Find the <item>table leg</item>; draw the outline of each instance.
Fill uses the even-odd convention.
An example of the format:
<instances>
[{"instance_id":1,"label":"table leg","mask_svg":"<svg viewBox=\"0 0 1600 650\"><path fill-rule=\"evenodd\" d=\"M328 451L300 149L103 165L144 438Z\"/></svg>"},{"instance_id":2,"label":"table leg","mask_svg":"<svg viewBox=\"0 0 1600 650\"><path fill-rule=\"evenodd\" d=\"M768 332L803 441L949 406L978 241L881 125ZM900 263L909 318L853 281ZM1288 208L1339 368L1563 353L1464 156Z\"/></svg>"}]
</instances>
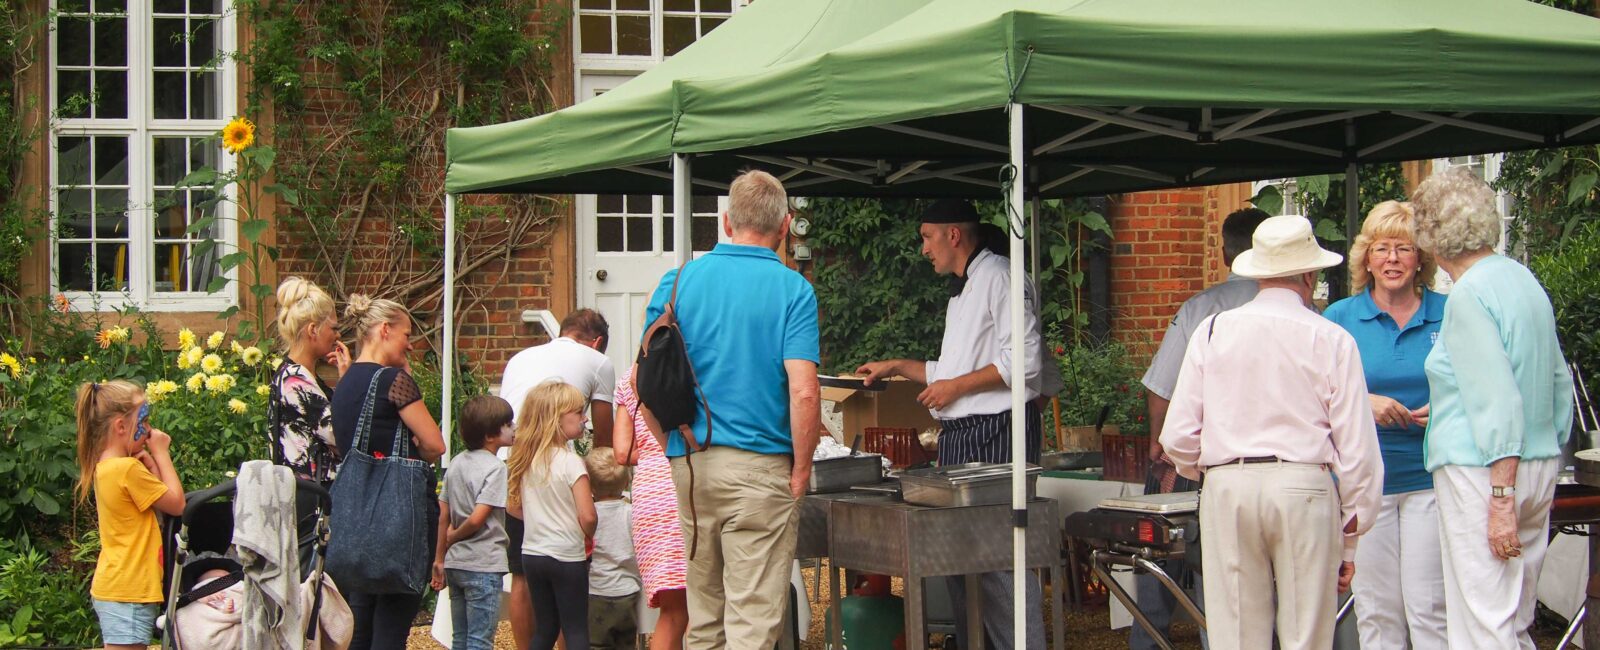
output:
<instances>
[{"instance_id":1,"label":"table leg","mask_svg":"<svg viewBox=\"0 0 1600 650\"><path fill-rule=\"evenodd\" d=\"M1053 650L1065 650L1064 629L1064 618L1066 603L1063 591L1069 588L1063 580L1063 573L1061 565L1050 566L1052 589L1051 601L1053 637L1054 641Z\"/></svg>"},{"instance_id":2,"label":"table leg","mask_svg":"<svg viewBox=\"0 0 1600 650\"><path fill-rule=\"evenodd\" d=\"M826 626L827 631L831 638L831 647L835 650L842 650L843 646L842 639L842 616L841 601L844 595L843 589L844 571L830 560L829 564L831 597L829 607L831 615L832 624Z\"/></svg>"},{"instance_id":3,"label":"table leg","mask_svg":"<svg viewBox=\"0 0 1600 650\"><path fill-rule=\"evenodd\" d=\"M929 647L927 630L925 625L923 607L924 599L922 577L907 576L903 579L904 591L904 608L905 616L903 633L906 640L906 647L920 649Z\"/></svg>"},{"instance_id":4,"label":"table leg","mask_svg":"<svg viewBox=\"0 0 1600 650\"><path fill-rule=\"evenodd\" d=\"M965 596L967 607L967 638L960 640L973 650L983 650L986 633L983 624L983 596L978 574L968 574L963 577L965 588Z\"/></svg>"},{"instance_id":5,"label":"table leg","mask_svg":"<svg viewBox=\"0 0 1600 650\"><path fill-rule=\"evenodd\" d=\"M1591 522L1588 527L1589 566L1590 578L1586 586L1586 615L1582 623L1583 638L1586 648L1600 648L1600 579L1596 579L1600 572L1600 535L1600 525Z\"/></svg>"}]
</instances>

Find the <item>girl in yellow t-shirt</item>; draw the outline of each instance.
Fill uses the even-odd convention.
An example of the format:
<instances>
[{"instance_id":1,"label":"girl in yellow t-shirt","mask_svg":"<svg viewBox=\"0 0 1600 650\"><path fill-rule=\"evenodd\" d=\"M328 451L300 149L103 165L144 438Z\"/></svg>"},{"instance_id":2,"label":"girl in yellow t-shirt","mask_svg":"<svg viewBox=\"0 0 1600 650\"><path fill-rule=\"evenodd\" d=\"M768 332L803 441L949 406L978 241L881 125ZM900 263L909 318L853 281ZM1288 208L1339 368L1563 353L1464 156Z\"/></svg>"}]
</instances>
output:
<instances>
[{"instance_id":1,"label":"girl in yellow t-shirt","mask_svg":"<svg viewBox=\"0 0 1600 650\"><path fill-rule=\"evenodd\" d=\"M170 436L149 426L149 407L143 390L131 382L118 380L81 385L76 402L80 477L75 495L79 504L87 502L91 490L96 500L101 546L90 592L106 650L146 647L151 639L162 596L161 537L155 511L179 517L185 505L184 492L169 455Z\"/></svg>"}]
</instances>

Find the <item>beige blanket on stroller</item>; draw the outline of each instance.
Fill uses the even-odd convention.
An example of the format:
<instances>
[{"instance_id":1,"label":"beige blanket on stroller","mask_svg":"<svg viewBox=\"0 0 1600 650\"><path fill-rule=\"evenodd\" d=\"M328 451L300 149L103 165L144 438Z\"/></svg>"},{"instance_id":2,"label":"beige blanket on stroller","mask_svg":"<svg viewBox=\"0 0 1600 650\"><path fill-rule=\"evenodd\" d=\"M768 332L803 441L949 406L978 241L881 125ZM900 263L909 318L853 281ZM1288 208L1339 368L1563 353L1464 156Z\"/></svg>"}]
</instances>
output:
<instances>
[{"instance_id":1,"label":"beige blanket on stroller","mask_svg":"<svg viewBox=\"0 0 1600 650\"><path fill-rule=\"evenodd\" d=\"M181 608L169 623L176 650L234 650L241 647L243 636L240 610L244 597L243 581ZM315 639L307 641L306 648L314 650L347 650L353 633L353 614L331 579L324 575L321 586L322 596ZM315 595L311 577L299 586L302 611L310 613Z\"/></svg>"}]
</instances>

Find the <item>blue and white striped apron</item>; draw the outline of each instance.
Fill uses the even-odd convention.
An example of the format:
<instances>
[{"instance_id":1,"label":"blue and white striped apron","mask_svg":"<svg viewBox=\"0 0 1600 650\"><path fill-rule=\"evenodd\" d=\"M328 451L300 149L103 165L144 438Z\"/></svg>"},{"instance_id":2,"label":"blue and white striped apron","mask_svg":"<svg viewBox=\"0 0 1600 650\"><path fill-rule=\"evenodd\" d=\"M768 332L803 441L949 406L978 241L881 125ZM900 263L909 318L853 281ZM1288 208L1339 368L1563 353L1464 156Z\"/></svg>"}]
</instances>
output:
<instances>
[{"instance_id":1,"label":"blue and white striped apron","mask_svg":"<svg viewBox=\"0 0 1600 650\"><path fill-rule=\"evenodd\" d=\"M974 462L1006 463L1012 460L1011 433L1012 411L1008 410L1000 413L977 415L951 419L941 419L938 452L938 464L945 465ZM1037 464L1040 460L1042 420L1041 412L1034 401L1030 400L1025 409L1026 462Z\"/></svg>"}]
</instances>

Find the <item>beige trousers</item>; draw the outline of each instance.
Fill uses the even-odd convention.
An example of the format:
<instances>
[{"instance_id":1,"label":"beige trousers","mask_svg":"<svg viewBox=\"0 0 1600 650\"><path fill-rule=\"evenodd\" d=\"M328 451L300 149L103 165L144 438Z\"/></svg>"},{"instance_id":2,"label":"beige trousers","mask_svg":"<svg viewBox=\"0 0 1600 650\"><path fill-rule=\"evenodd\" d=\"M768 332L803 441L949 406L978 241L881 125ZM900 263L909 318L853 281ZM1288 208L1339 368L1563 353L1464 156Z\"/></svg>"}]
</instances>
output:
<instances>
[{"instance_id":1,"label":"beige trousers","mask_svg":"<svg viewBox=\"0 0 1600 650\"><path fill-rule=\"evenodd\" d=\"M798 507L788 488L792 459L786 455L766 455L716 445L707 450L671 460L685 542L696 552L687 562L687 599L689 622L685 647L694 650L730 648L770 650L781 636L788 608L791 568L795 550ZM693 511L690 496L690 461L693 466Z\"/></svg>"},{"instance_id":2,"label":"beige trousers","mask_svg":"<svg viewBox=\"0 0 1600 650\"><path fill-rule=\"evenodd\" d=\"M1208 470L1200 499L1204 592L1209 642L1212 650L1271 649L1275 625L1283 650L1325 650L1332 645L1337 602L1337 573L1341 560L1342 536L1339 530L1339 499L1330 472L1322 466L1291 463L1263 463L1215 466Z\"/></svg>"}]
</instances>

